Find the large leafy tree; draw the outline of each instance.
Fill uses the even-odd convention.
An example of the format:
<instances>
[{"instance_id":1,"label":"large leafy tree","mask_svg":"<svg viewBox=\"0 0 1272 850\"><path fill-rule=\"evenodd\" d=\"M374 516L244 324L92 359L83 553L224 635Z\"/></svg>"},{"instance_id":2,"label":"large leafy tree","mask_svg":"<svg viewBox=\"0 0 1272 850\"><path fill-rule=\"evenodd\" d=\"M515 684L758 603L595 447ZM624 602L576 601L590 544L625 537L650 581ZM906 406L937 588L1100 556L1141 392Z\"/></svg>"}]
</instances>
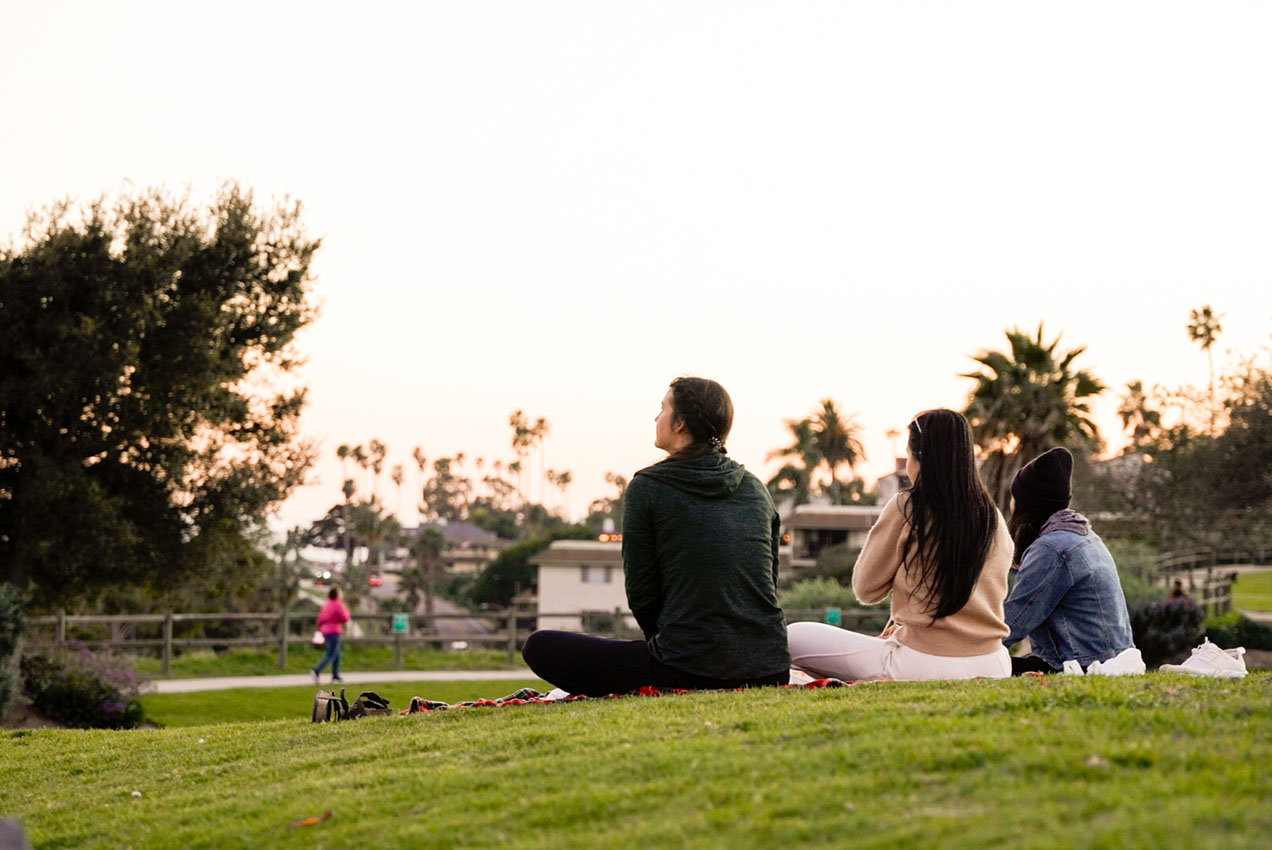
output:
<instances>
[{"instance_id":1,"label":"large leafy tree","mask_svg":"<svg viewBox=\"0 0 1272 850\"><path fill-rule=\"evenodd\" d=\"M310 264L318 243L302 231L299 203L285 202L262 209L247 191L228 183L204 210L156 190L91 205L79 212L66 203L32 216L17 246L0 251L0 313L5 331L0 337L0 578L30 592L36 605L71 604L104 587L177 585L197 571L206 575L301 479L313 452L295 433L305 394L289 373L295 365L292 338L316 314L310 298Z\"/></svg>"},{"instance_id":2,"label":"large leafy tree","mask_svg":"<svg viewBox=\"0 0 1272 850\"><path fill-rule=\"evenodd\" d=\"M1073 369L1073 363L1085 350L1084 346L1067 351L1059 350L1059 336L1046 343L1041 323L1034 335L1015 329L1007 331L1007 351L984 351L973 358L982 369L962 375L976 382L965 411L982 458L981 477L1004 513L1010 506L1010 482L1022 465L1052 447L1063 446L1086 453L1099 447L1098 429L1090 417L1090 401L1105 388L1089 371Z\"/></svg>"}]
</instances>

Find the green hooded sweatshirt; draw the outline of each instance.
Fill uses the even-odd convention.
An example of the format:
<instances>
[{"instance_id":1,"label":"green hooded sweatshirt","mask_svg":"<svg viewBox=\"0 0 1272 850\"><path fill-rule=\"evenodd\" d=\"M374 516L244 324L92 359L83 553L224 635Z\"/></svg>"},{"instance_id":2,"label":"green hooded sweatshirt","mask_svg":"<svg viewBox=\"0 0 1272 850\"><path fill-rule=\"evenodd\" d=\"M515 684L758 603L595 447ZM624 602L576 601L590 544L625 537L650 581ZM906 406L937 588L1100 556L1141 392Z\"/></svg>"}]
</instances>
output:
<instances>
[{"instance_id":1,"label":"green hooded sweatshirt","mask_svg":"<svg viewBox=\"0 0 1272 850\"><path fill-rule=\"evenodd\" d=\"M687 460L668 460L637 471L625 493L622 547L626 589L630 609L646 636L652 656L668 666L687 673L724 680L758 679L778 674L790 667L783 613L776 600L780 532L778 515L767 489L741 465L720 453Z\"/></svg>"}]
</instances>

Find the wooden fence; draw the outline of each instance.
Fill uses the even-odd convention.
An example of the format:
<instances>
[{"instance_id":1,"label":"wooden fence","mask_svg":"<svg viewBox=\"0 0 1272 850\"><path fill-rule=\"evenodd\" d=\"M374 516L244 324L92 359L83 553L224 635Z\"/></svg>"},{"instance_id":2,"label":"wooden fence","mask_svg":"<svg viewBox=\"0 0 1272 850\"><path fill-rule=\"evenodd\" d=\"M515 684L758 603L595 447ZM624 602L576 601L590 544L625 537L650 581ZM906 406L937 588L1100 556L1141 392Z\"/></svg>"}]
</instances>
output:
<instances>
[{"instance_id":1,"label":"wooden fence","mask_svg":"<svg viewBox=\"0 0 1272 850\"><path fill-rule=\"evenodd\" d=\"M1225 614L1232 609L1232 587L1238 577L1238 572L1222 570L1224 566L1246 565L1261 566L1272 565L1272 547L1257 547L1245 549L1219 550L1202 550L1164 555L1155 562L1159 577L1168 587L1177 579L1186 587L1190 597L1210 616Z\"/></svg>"},{"instance_id":2,"label":"wooden fence","mask_svg":"<svg viewBox=\"0 0 1272 850\"><path fill-rule=\"evenodd\" d=\"M58 645L72 642L85 646L136 652L157 651L165 676L177 649L276 647L279 669L285 669L291 646L308 646L315 623L315 614L287 611L267 613L178 613L169 611L161 614L74 615L60 612L56 615L25 617L25 642L34 646ZM361 636L345 636L346 645L393 646L395 666L402 666L404 649L430 647L442 648L458 643L504 649L510 662L515 661L525 637L534 630L531 626L536 617L580 618L598 613L593 611L550 613L514 608L490 612L419 615L407 615L408 632L392 632L394 614L355 614L352 619L365 627ZM824 620L846 625L886 618L886 612L867 609L819 609L812 611L787 612L787 621ZM452 620L484 621L491 628L488 632L439 634L437 623ZM220 636L178 636L177 631L210 625L238 624L227 631L250 632ZM636 637L624 624L627 614L619 608L613 613L611 631L614 637ZM110 638L87 637L96 627L107 627Z\"/></svg>"}]
</instances>

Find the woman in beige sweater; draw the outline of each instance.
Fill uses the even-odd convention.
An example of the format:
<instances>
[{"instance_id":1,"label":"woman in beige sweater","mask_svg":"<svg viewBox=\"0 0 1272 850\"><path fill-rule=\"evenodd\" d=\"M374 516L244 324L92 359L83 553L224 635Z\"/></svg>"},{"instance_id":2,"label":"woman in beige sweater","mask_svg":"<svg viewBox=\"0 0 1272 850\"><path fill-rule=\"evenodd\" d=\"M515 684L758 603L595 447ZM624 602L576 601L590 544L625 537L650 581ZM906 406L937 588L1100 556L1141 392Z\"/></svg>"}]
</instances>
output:
<instances>
[{"instance_id":1,"label":"woman in beige sweater","mask_svg":"<svg viewBox=\"0 0 1272 850\"><path fill-rule=\"evenodd\" d=\"M1013 547L1007 525L976 473L969 423L955 411L941 409L922 412L909 425L907 473L914 485L890 501L870 533L853 571L853 589L860 603L873 604L891 595L892 622L878 638L819 623L794 623L787 627L793 666L815 676L851 680L881 678L904 680L999 678L1010 677L1011 663L1001 640L1009 633L1002 614Z\"/></svg>"}]
</instances>

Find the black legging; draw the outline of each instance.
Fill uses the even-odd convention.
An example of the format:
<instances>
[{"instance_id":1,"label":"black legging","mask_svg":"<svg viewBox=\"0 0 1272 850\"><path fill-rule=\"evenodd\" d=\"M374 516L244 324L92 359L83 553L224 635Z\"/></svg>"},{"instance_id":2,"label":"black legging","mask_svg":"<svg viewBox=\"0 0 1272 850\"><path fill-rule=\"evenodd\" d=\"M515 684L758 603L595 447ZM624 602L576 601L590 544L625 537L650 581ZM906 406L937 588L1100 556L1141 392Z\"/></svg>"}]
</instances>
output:
<instances>
[{"instance_id":1,"label":"black legging","mask_svg":"<svg viewBox=\"0 0 1272 850\"><path fill-rule=\"evenodd\" d=\"M1011 658L1012 676L1019 676L1027 672L1035 672L1047 674L1060 672L1039 657L1033 654Z\"/></svg>"},{"instance_id":2,"label":"black legging","mask_svg":"<svg viewBox=\"0 0 1272 850\"><path fill-rule=\"evenodd\" d=\"M539 630L528 636L522 652L524 660L537 676L570 693L597 696L626 693L644 686L693 690L738 688L787 684L789 676L788 670L760 679L722 680L689 673L667 666L652 657L645 641L623 641L563 631Z\"/></svg>"}]
</instances>

